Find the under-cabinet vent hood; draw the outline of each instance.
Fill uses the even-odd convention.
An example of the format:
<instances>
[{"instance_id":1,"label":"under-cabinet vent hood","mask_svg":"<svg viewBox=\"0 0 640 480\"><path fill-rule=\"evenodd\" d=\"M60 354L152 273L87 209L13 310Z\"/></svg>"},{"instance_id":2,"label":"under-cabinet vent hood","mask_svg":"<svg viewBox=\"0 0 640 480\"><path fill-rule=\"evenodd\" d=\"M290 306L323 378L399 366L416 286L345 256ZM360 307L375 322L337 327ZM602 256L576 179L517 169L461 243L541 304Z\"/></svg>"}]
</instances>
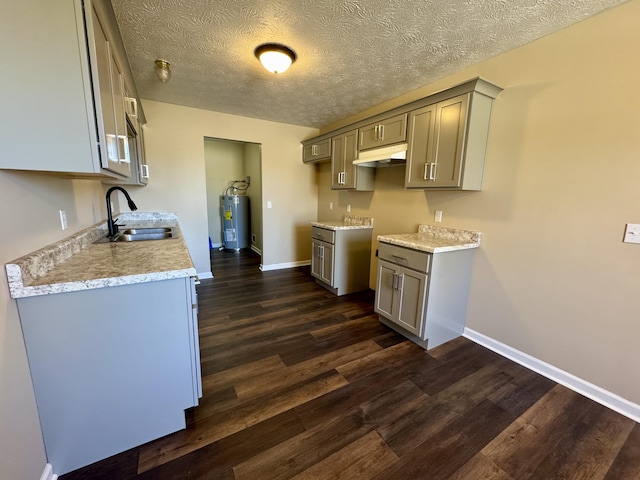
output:
<instances>
[{"instance_id":1,"label":"under-cabinet vent hood","mask_svg":"<svg viewBox=\"0 0 640 480\"><path fill-rule=\"evenodd\" d=\"M398 165L402 165L406 163L407 142L395 145L359 152L357 160L352 161L354 165L368 167L384 167Z\"/></svg>"}]
</instances>

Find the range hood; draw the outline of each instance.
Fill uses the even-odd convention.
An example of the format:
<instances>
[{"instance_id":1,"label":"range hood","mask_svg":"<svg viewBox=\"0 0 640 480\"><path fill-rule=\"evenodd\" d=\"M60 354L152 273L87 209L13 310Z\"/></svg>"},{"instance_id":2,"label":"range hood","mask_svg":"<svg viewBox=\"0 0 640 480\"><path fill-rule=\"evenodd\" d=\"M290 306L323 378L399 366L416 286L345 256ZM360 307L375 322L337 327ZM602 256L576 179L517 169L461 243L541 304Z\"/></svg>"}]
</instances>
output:
<instances>
[{"instance_id":1,"label":"range hood","mask_svg":"<svg viewBox=\"0 0 640 480\"><path fill-rule=\"evenodd\" d=\"M377 167L385 167L389 166L402 165L406 163L406 155L408 144L405 143L359 152L357 159L353 161L353 164L359 166L376 168Z\"/></svg>"}]
</instances>

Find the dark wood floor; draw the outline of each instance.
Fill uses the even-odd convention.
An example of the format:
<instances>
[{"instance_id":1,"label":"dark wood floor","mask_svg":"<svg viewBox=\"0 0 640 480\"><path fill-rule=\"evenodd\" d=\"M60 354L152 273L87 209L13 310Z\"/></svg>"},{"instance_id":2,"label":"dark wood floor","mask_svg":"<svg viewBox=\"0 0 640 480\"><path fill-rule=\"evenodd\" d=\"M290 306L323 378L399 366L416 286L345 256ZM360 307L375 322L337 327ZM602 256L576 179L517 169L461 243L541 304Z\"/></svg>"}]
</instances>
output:
<instances>
[{"instance_id":1,"label":"dark wood floor","mask_svg":"<svg viewBox=\"0 0 640 480\"><path fill-rule=\"evenodd\" d=\"M94 479L247 479L251 480L302 479L366 479L387 480L486 479L509 480L540 479L640 479L640 425L461 337L427 353L379 323L372 309L373 292L336 297L312 283L308 267L261 273L257 267L260 259L251 252L211 252L215 279L203 281L199 289L201 351L204 395L199 406L187 412L187 429L63 476L61 480Z\"/></svg>"}]
</instances>

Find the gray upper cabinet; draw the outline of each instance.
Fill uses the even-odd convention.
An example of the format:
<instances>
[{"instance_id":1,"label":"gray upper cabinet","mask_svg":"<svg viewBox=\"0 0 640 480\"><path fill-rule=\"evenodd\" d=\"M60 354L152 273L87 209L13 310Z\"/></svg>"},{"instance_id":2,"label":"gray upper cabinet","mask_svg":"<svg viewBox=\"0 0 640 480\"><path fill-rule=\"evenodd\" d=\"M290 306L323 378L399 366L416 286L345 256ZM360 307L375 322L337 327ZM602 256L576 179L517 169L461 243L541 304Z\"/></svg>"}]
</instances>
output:
<instances>
[{"instance_id":1,"label":"gray upper cabinet","mask_svg":"<svg viewBox=\"0 0 640 480\"><path fill-rule=\"evenodd\" d=\"M325 133L318 137L303 142L304 153L311 145L325 141L331 136L334 140L332 163L337 159L342 162L341 152L335 150L335 140L342 149L343 137L357 130L358 134L355 156L359 152L404 142L408 143L405 179L405 187L438 190L481 190L483 178L490 117L493 101L503 89L481 78L477 77L468 81L377 115ZM332 166L332 189L354 188L344 176L342 164ZM364 167L357 167L362 177L362 170L376 170ZM373 185L356 189L373 190ZM368 178L373 183L373 173L369 171ZM305 162L309 156L305 152ZM349 154L353 153L350 145Z\"/></svg>"},{"instance_id":2,"label":"gray upper cabinet","mask_svg":"<svg viewBox=\"0 0 640 480\"><path fill-rule=\"evenodd\" d=\"M472 92L457 96L410 112L408 130L408 144L405 187L412 188L474 190L481 190L483 177L486 147L492 99L480 93Z\"/></svg>"},{"instance_id":3,"label":"gray upper cabinet","mask_svg":"<svg viewBox=\"0 0 640 480\"><path fill-rule=\"evenodd\" d=\"M369 191L373 190L374 184L374 169L356 166L352 163L357 157L357 152L358 130L356 129L332 138L332 154L331 159L332 181L332 189L345 190L358 190Z\"/></svg>"},{"instance_id":4,"label":"gray upper cabinet","mask_svg":"<svg viewBox=\"0 0 640 480\"><path fill-rule=\"evenodd\" d=\"M87 22L87 29L89 38L93 38L94 42L89 42L92 79L94 91L99 92L95 99L95 107L99 136L99 148L102 168L113 171L125 177L131 177L131 172L124 108L124 82L121 69L114 55L113 48L107 36L106 29L92 5L91 10L91 22Z\"/></svg>"},{"instance_id":5,"label":"gray upper cabinet","mask_svg":"<svg viewBox=\"0 0 640 480\"><path fill-rule=\"evenodd\" d=\"M15 46L7 51L5 83L0 91L0 101L3 111L0 121L3 134L0 144L0 168L9 169L60 172L80 177L97 176L125 179L131 175L130 158L128 154L124 102L124 80L131 77L110 2L102 0L58 0L32 0L28 2L10 2L0 18L0 42Z\"/></svg>"},{"instance_id":6,"label":"gray upper cabinet","mask_svg":"<svg viewBox=\"0 0 640 480\"><path fill-rule=\"evenodd\" d=\"M303 145L303 162L305 163L318 162L332 159L331 158L331 137L321 141Z\"/></svg>"},{"instance_id":7,"label":"gray upper cabinet","mask_svg":"<svg viewBox=\"0 0 640 480\"><path fill-rule=\"evenodd\" d=\"M359 128L359 141L358 150L364 150L404 142L406 139L407 115L408 114L404 113Z\"/></svg>"}]
</instances>

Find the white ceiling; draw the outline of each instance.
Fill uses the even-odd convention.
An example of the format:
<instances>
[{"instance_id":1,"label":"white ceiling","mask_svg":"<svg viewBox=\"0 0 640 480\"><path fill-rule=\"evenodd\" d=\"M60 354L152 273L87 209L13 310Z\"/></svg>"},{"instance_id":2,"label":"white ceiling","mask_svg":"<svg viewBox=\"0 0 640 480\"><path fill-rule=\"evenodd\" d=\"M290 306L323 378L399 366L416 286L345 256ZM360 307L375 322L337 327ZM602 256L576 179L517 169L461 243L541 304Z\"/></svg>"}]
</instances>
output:
<instances>
[{"instance_id":1,"label":"white ceiling","mask_svg":"<svg viewBox=\"0 0 640 480\"><path fill-rule=\"evenodd\" d=\"M112 0L140 96L147 99L298 125L320 127L415 89L466 67L527 43L627 1L617 0ZM263 69L253 53L256 46L268 42L286 44L297 53L298 59L286 73L276 76ZM160 58L171 62L173 78L164 85L154 76L154 60Z\"/></svg>"}]
</instances>

